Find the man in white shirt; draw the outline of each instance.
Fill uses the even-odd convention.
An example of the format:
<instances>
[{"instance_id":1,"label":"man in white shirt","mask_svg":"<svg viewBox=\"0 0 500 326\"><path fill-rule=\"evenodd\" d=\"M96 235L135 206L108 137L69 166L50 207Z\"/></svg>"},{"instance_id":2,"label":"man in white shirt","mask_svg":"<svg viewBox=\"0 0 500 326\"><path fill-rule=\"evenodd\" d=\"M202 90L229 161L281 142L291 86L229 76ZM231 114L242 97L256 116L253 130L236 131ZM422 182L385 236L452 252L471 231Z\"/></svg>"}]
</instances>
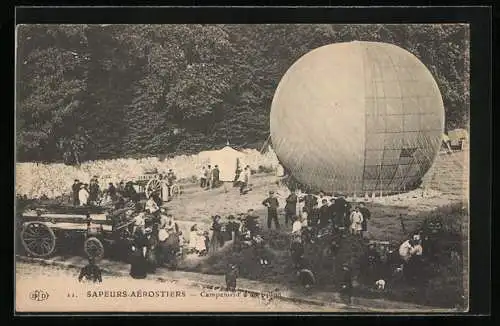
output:
<instances>
[{"instance_id":1,"label":"man in white shirt","mask_svg":"<svg viewBox=\"0 0 500 326\"><path fill-rule=\"evenodd\" d=\"M423 252L423 249L421 245L418 241L412 239L406 241L402 243L399 249L399 254L401 258L404 262L408 262L413 256L421 256Z\"/></svg>"},{"instance_id":2,"label":"man in white shirt","mask_svg":"<svg viewBox=\"0 0 500 326\"><path fill-rule=\"evenodd\" d=\"M133 218L133 222L134 221L132 234L134 235L137 231L139 231L143 232L145 228L145 214L141 212L136 216Z\"/></svg>"},{"instance_id":3,"label":"man in white shirt","mask_svg":"<svg viewBox=\"0 0 500 326\"><path fill-rule=\"evenodd\" d=\"M323 205L323 199L326 199L325 195L323 191L320 191L318 195L316 196L317 200L317 207L318 209L322 207Z\"/></svg>"},{"instance_id":4,"label":"man in white shirt","mask_svg":"<svg viewBox=\"0 0 500 326\"><path fill-rule=\"evenodd\" d=\"M300 232L302 228L302 223L300 218L298 217L296 217L294 222L292 226L292 234L300 234Z\"/></svg>"}]
</instances>

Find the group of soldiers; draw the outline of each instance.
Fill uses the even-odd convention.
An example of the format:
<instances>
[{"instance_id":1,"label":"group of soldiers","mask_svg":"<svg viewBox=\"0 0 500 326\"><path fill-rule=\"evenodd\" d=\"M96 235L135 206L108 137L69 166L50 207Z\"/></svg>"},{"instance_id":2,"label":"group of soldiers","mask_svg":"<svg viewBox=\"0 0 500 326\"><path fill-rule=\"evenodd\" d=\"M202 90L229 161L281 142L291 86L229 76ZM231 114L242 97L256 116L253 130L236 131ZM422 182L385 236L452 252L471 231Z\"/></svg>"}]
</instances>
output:
<instances>
[{"instance_id":1,"label":"group of soldiers","mask_svg":"<svg viewBox=\"0 0 500 326\"><path fill-rule=\"evenodd\" d=\"M331 244L332 248L330 252L335 253L340 241L348 236L365 243L364 233L368 228L368 222L372 214L363 202L354 204L347 201L344 196L328 197L323 193L299 195L294 190L285 198L284 219L285 226L292 222L290 251L292 260L302 283L308 287L316 282L314 274L304 258L306 246L327 239L338 239ZM360 260L360 276L369 284L373 284L379 289L385 289L385 278L390 277L395 273L401 273L408 281L413 281L421 276L423 244L420 234L413 234L411 238L401 243L399 249L394 251L382 250L372 243L368 246ZM276 230L280 228L278 209L280 205L277 196L271 190L268 197L261 203L267 207L267 225L270 230L274 222ZM353 274L349 261L342 264L342 274L340 278L341 290L348 294L352 290Z\"/></svg>"},{"instance_id":2,"label":"group of soldiers","mask_svg":"<svg viewBox=\"0 0 500 326\"><path fill-rule=\"evenodd\" d=\"M203 166L200 173L200 187L207 190L209 189L216 188L220 186L220 171L218 165L213 165L215 166L208 165L207 167Z\"/></svg>"},{"instance_id":3,"label":"group of soldiers","mask_svg":"<svg viewBox=\"0 0 500 326\"><path fill-rule=\"evenodd\" d=\"M330 224L337 229L344 229L348 230L353 234L362 236L367 230L369 220L371 216L370 212L363 202L360 203L353 207L351 203L346 200L344 196L340 195L336 197L326 197L322 191L317 195L311 194L307 194L299 196L296 191L292 191L286 199L286 203L284 208L285 214L285 226L289 223L295 224L299 222L307 226L314 228L324 228ZM267 207L267 225L269 230L274 222L276 230L280 228L278 215L279 201L274 191L270 191L268 197L261 203ZM299 203L303 204L301 211L297 213L297 209Z\"/></svg>"}]
</instances>

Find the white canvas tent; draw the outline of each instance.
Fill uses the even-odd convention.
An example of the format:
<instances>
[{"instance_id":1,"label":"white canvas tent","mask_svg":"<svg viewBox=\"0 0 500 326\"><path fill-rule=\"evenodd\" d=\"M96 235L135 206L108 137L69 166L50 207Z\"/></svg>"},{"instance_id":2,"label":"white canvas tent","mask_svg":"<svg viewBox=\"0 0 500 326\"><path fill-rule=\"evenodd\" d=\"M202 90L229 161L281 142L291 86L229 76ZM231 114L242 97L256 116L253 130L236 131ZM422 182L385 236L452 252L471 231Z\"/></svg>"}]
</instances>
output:
<instances>
[{"instance_id":1,"label":"white canvas tent","mask_svg":"<svg viewBox=\"0 0 500 326\"><path fill-rule=\"evenodd\" d=\"M209 151L204 151L199 154L202 159L213 166L218 165L220 172L220 181L226 182L230 182L234 181L237 164L239 159L240 166L244 167L245 163L243 161L245 156L242 152L238 151L228 145L223 148L219 150Z\"/></svg>"}]
</instances>

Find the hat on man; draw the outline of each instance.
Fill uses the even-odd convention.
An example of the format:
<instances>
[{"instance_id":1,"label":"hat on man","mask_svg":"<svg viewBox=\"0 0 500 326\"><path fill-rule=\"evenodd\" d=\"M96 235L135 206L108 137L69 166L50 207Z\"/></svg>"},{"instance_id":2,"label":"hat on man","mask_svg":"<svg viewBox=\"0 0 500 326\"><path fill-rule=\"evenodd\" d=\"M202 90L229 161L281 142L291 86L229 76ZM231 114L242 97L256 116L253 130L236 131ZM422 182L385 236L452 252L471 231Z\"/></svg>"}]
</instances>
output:
<instances>
[{"instance_id":1,"label":"hat on man","mask_svg":"<svg viewBox=\"0 0 500 326\"><path fill-rule=\"evenodd\" d=\"M274 191L269 191L270 196L272 194L274 194Z\"/></svg>"}]
</instances>

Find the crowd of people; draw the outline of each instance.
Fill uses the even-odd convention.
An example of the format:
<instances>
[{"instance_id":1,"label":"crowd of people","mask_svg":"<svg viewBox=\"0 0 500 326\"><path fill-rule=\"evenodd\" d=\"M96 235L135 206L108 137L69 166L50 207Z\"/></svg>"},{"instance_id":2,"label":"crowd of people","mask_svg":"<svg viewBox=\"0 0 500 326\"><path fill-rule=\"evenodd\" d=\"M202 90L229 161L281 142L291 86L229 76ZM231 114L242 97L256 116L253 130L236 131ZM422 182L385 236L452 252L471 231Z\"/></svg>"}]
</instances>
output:
<instances>
[{"instance_id":1,"label":"crowd of people","mask_svg":"<svg viewBox=\"0 0 500 326\"><path fill-rule=\"evenodd\" d=\"M132 221L130 233L133 240L130 250L132 254L131 273L132 277L139 278L143 277L157 266L175 260L178 255L189 254L204 256L217 251L229 241L233 242L235 251L244 248L252 248L256 259L262 266L271 264L270 258L266 256L266 242L263 237L258 215L252 210L238 216L227 216L225 222L220 215L213 216L210 229L204 229L195 224L191 226L187 241L184 237L173 217L162 207L164 195L171 196L171 187L175 180L175 174L170 170L165 176L159 175L159 180L165 180L166 187L150 195L145 204L141 204L132 182L109 183L105 190L101 191L97 177L92 178L87 185L76 179L72 187L74 206L96 205L106 201L111 202L116 210L124 210L125 218ZM286 229L291 224L290 239L291 258L296 269L299 280L308 288L317 281L312 268L304 263L305 246L320 241L321 233L325 230L361 239L365 238L371 213L364 202L351 203L343 195L327 196L323 191L315 194L292 191L286 196L282 196L269 190L269 196L261 202L267 209L267 228L279 230L284 222ZM382 247L378 248L373 244L369 245L361 262L360 278L368 283L373 284L379 289L384 289L387 277L395 271L405 275L410 280L417 280L422 260L423 242L418 233L401 244L398 251L390 252ZM218 166L201 168L200 187L204 189L211 189L220 186ZM235 182L243 196L248 190L251 176L249 165L236 171ZM348 294L352 289L352 281L353 275L350 264L346 262L342 267L341 290ZM278 212L284 199L284 221L279 220L283 217ZM228 273L237 273L238 267L231 264Z\"/></svg>"},{"instance_id":2,"label":"crowd of people","mask_svg":"<svg viewBox=\"0 0 500 326\"><path fill-rule=\"evenodd\" d=\"M371 218L371 213L364 202L354 203L348 202L343 195L328 197L322 192L315 194L304 194L298 195L296 191L291 191L290 195L280 198L285 200L284 213L284 222L285 226L292 224L290 235L291 242L290 246L291 258L299 276L300 281L308 288L316 282L312 266L308 266L304 259L305 247L318 241L326 234L330 233L342 235L334 239L342 239L346 237L358 238L362 243L367 243L366 233L368 229L368 223ZM371 242L360 259L360 277L366 284L370 284L381 290L385 289L387 279L397 274L401 275L409 282L417 282L423 279L422 266L423 240L421 234L417 232L400 244L399 250L393 250L387 245L377 245ZM278 212L280 201L274 192L270 191L268 196L262 203L267 209L267 228L272 230L273 224L276 229L280 229L280 216ZM350 262L346 261L342 266L342 277L340 277L340 289L346 293L352 291L353 278L354 276ZM333 247L340 244L334 241ZM330 251L333 255L335 250Z\"/></svg>"},{"instance_id":3,"label":"crowd of people","mask_svg":"<svg viewBox=\"0 0 500 326\"><path fill-rule=\"evenodd\" d=\"M120 204L127 200L131 200L135 203L140 200L140 196L135 187L134 188L135 183L132 181L121 181L115 184L110 181L105 189L100 188L98 176L93 176L88 183L84 183L77 179L75 179L71 187L72 199L73 206L101 206L116 205L120 206ZM159 180L162 186L157 194L157 199L163 201L169 201L172 196L172 188L177 178L173 170L169 169L165 175L161 174L158 174L154 177Z\"/></svg>"}]
</instances>

